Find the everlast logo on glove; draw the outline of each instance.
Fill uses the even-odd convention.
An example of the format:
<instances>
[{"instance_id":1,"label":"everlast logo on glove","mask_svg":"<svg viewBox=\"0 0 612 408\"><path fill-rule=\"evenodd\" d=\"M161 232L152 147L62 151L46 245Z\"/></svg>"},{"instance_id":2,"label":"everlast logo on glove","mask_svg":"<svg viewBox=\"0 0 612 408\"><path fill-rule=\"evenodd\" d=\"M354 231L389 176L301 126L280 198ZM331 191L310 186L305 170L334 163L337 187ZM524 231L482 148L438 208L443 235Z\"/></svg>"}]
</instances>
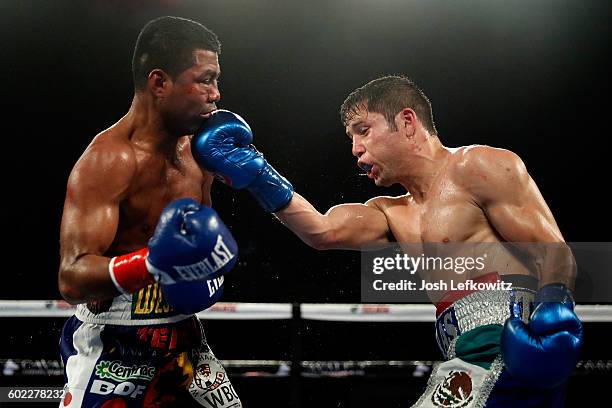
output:
<instances>
[{"instance_id":1,"label":"everlast logo on glove","mask_svg":"<svg viewBox=\"0 0 612 408\"><path fill-rule=\"evenodd\" d=\"M201 261L194 264L181 266L175 266L173 267L181 277L186 281L204 280L228 264L235 256L229 249L223 240L222 236L218 235L216 244L211 253L210 256Z\"/></svg>"}]
</instances>

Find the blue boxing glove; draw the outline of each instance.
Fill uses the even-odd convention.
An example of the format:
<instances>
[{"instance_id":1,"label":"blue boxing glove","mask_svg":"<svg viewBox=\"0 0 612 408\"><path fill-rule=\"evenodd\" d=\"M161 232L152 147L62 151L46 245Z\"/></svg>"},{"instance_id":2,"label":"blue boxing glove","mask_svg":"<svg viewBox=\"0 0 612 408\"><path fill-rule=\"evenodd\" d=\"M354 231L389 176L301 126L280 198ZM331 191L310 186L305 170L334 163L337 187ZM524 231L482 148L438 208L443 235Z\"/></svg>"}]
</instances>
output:
<instances>
[{"instance_id":1,"label":"blue boxing glove","mask_svg":"<svg viewBox=\"0 0 612 408\"><path fill-rule=\"evenodd\" d=\"M506 321L502 334L501 345L502 354L506 368L511 375L520 380L535 387L550 388L560 385L568 378L578 362L583 333L582 324L574 312L574 301L570 290L564 284L557 283L544 286L536 296L536 306L527 325L516 315Z\"/></svg>"},{"instance_id":2,"label":"blue boxing glove","mask_svg":"<svg viewBox=\"0 0 612 408\"><path fill-rule=\"evenodd\" d=\"M236 264L238 250L237 245L232 235L213 209L199 204L191 199L180 199L168 205L163 211L153 236L149 242L146 263L147 269L157 277L167 302L175 311L186 314L190 314L206 309L215 303L221 295L224 281L223 275Z\"/></svg>"},{"instance_id":3,"label":"blue boxing glove","mask_svg":"<svg viewBox=\"0 0 612 408\"><path fill-rule=\"evenodd\" d=\"M273 168L255 148L252 144L253 135L249 125L239 116L227 110L217 110L206 120L202 124L191 141L191 147L193 156L200 166L212 172L225 183L234 188L240 189L245 188L250 191L261 206L268 212L275 212L285 207L291 200L293 196L293 186Z\"/></svg>"},{"instance_id":4,"label":"blue boxing glove","mask_svg":"<svg viewBox=\"0 0 612 408\"><path fill-rule=\"evenodd\" d=\"M220 277L206 280L207 281L183 282L167 285L161 284L162 290L167 303L176 311L183 314L192 314L207 309L216 303L220 298L223 292L224 275Z\"/></svg>"}]
</instances>

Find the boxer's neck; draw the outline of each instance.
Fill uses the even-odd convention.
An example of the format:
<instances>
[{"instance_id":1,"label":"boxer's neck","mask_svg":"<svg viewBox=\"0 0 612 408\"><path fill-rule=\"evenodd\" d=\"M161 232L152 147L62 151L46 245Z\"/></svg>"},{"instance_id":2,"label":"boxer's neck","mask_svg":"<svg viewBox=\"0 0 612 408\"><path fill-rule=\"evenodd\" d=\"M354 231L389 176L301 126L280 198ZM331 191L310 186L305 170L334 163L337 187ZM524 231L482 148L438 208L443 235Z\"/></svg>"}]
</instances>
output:
<instances>
[{"instance_id":1,"label":"boxer's neck","mask_svg":"<svg viewBox=\"0 0 612 408\"><path fill-rule=\"evenodd\" d=\"M127 123L131 130L131 138L133 142L138 143L145 144L156 150L164 152L170 151L174 151L179 138L184 135L175 134L168 129L163 120L158 109L155 105L155 101L147 95L137 92L134 96L132 103L128 112L123 118Z\"/></svg>"},{"instance_id":2,"label":"boxer's neck","mask_svg":"<svg viewBox=\"0 0 612 408\"><path fill-rule=\"evenodd\" d=\"M428 198L428 193L436 179L447 163L451 153L440 141L437 137L428 134L422 135L422 139L417 149L414 149L405 160L406 165L402 167L402 174L400 174L400 184L409 191L417 203L424 203Z\"/></svg>"}]
</instances>

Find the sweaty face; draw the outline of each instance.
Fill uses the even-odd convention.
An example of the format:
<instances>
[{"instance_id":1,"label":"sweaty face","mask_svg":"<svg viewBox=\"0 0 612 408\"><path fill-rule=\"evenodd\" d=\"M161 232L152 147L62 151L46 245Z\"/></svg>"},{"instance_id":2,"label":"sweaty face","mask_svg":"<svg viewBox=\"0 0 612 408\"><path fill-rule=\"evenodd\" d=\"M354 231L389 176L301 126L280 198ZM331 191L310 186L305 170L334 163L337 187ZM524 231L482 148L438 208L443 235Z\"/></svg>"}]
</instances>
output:
<instances>
[{"instance_id":1,"label":"sweaty face","mask_svg":"<svg viewBox=\"0 0 612 408\"><path fill-rule=\"evenodd\" d=\"M220 75L220 68L217 54L211 51L203 50L197 50L193 51L194 59L194 65L182 72L173 80L171 92L164 101L165 118L179 134L191 134L196 131L203 119L209 117L211 112L217 109L216 104L220 98L220 93L218 87L218 79Z\"/></svg>"},{"instance_id":2,"label":"sweaty face","mask_svg":"<svg viewBox=\"0 0 612 408\"><path fill-rule=\"evenodd\" d=\"M397 182L394 176L395 172L394 165L398 159L398 155L396 146L400 136L398 131L395 131L390 128L385 118L382 114L368 111L364 108L360 108L355 115L351 117L346 126L346 132L352 142L352 153L357 159L358 166L379 186L389 186Z\"/></svg>"}]
</instances>

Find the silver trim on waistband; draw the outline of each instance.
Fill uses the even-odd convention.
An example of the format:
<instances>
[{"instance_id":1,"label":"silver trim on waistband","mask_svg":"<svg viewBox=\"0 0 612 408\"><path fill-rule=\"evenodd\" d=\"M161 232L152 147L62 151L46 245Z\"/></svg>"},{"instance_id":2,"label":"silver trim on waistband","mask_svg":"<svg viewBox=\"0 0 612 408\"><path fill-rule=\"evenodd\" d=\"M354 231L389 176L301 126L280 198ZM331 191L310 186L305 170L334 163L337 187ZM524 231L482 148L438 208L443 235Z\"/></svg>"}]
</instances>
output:
<instances>
[{"instance_id":1,"label":"silver trim on waistband","mask_svg":"<svg viewBox=\"0 0 612 408\"><path fill-rule=\"evenodd\" d=\"M455 355L454 350L455 341L461 334L481 326L492 324L504 325L505 321L511 314L513 308L519 312L523 321L528 322L535 294L534 290L522 288L513 288L512 290L480 291L469 294L459 299L445 309L436 319L436 336L439 347L447 360Z\"/></svg>"},{"instance_id":2,"label":"silver trim on waistband","mask_svg":"<svg viewBox=\"0 0 612 408\"><path fill-rule=\"evenodd\" d=\"M464 333L477 327L490 324L498 324L503 325L505 321L509 316L510 295L510 291L482 291L470 294L456 301L452 306L455 310L455 315L460 329L460 333Z\"/></svg>"}]
</instances>

